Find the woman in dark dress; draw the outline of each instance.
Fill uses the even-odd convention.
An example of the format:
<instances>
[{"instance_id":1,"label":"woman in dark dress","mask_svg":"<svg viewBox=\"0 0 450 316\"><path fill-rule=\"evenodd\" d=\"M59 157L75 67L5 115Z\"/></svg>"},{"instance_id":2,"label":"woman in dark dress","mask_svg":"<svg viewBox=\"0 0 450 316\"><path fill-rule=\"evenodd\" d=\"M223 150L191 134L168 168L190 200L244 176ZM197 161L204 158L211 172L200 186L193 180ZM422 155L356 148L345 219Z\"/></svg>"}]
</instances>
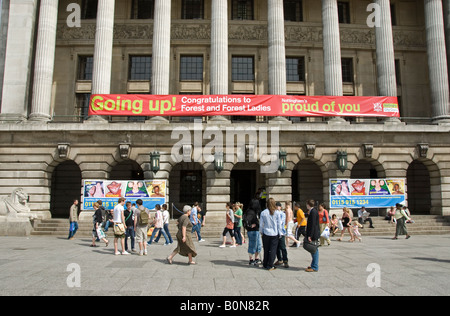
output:
<instances>
[{"instance_id":1,"label":"woman in dark dress","mask_svg":"<svg viewBox=\"0 0 450 316\"><path fill-rule=\"evenodd\" d=\"M178 242L178 246L177 247L170 256L166 259L169 264L172 264L174 256L178 254L189 258L189 264L193 265L197 263L193 261L193 258L197 256L197 253L190 233L192 229L192 224L189 218L191 211L191 206L184 206L183 211L184 214L180 217L177 224L178 230L176 237Z\"/></svg>"},{"instance_id":2,"label":"woman in dark dress","mask_svg":"<svg viewBox=\"0 0 450 316\"><path fill-rule=\"evenodd\" d=\"M343 235L344 237L345 230L349 230L348 231L351 237L350 242L352 242L354 241L354 237L351 226L352 220L349 209L345 207L343 210L344 213L343 214L342 219L343 229L341 233L341 237L336 241L342 241Z\"/></svg>"}]
</instances>

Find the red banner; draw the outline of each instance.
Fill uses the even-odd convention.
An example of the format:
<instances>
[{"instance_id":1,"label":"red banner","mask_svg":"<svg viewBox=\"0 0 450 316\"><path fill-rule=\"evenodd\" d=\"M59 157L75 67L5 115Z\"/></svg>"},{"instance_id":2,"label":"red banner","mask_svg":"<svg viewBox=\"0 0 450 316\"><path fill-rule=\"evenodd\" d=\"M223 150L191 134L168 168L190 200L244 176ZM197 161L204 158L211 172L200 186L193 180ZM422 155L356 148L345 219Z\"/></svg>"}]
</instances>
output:
<instances>
[{"instance_id":1,"label":"red banner","mask_svg":"<svg viewBox=\"0 0 450 316\"><path fill-rule=\"evenodd\" d=\"M328 116L382 117L400 117L397 97L341 97L319 96L289 96L267 95L206 95L202 96L186 95L92 95L89 108L89 115L110 116L216 116L220 115L227 116L280 116L295 117Z\"/></svg>"}]
</instances>

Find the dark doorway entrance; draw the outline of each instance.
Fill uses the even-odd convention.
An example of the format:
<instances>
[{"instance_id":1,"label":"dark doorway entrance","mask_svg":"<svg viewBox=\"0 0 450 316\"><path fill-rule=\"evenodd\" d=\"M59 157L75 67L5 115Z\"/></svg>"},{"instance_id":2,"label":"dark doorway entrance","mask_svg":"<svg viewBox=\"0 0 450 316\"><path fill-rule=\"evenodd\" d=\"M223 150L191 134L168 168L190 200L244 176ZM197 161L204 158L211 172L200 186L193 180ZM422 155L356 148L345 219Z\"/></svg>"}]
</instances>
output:
<instances>
[{"instance_id":1,"label":"dark doorway entrance","mask_svg":"<svg viewBox=\"0 0 450 316\"><path fill-rule=\"evenodd\" d=\"M432 206L431 199L431 184L430 173L425 165L421 162L416 160L411 163L407 171L407 185L408 203L408 207L412 215L429 215Z\"/></svg>"},{"instance_id":2,"label":"dark doorway entrance","mask_svg":"<svg viewBox=\"0 0 450 316\"><path fill-rule=\"evenodd\" d=\"M50 211L52 215L52 218L68 218L70 208L73 203L74 199L78 199L81 204L81 192L82 180L81 171L78 165L72 161L66 161L56 167L52 174L51 191Z\"/></svg>"},{"instance_id":3,"label":"dark doorway entrance","mask_svg":"<svg viewBox=\"0 0 450 316\"><path fill-rule=\"evenodd\" d=\"M244 205L242 210L246 210L252 198L254 198L256 192L258 188L256 186L256 170L233 170L231 173L231 190L230 188L231 201L232 203L236 202L240 202Z\"/></svg>"}]
</instances>

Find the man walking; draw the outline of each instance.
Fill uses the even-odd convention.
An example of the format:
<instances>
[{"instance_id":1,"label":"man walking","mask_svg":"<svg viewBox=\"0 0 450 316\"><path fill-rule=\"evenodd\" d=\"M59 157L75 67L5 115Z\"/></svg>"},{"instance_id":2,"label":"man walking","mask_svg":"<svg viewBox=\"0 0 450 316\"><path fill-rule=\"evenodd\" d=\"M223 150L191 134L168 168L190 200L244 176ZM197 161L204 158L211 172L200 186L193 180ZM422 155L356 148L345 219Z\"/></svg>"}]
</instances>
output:
<instances>
[{"instance_id":1,"label":"man walking","mask_svg":"<svg viewBox=\"0 0 450 316\"><path fill-rule=\"evenodd\" d=\"M76 198L73 202L72 206L70 208L70 213L69 217L70 225L70 229L68 239L71 240L73 239L78 229L78 206L79 202Z\"/></svg>"},{"instance_id":2,"label":"man walking","mask_svg":"<svg viewBox=\"0 0 450 316\"><path fill-rule=\"evenodd\" d=\"M320 233L319 216L318 211L315 207L315 200L307 200L307 209L309 213L308 218L306 232L306 237L309 242L315 242L317 243L320 237ZM309 267L304 271L308 272L318 272L319 268L319 249L312 255L312 262L310 267Z\"/></svg>"}]
</instances>

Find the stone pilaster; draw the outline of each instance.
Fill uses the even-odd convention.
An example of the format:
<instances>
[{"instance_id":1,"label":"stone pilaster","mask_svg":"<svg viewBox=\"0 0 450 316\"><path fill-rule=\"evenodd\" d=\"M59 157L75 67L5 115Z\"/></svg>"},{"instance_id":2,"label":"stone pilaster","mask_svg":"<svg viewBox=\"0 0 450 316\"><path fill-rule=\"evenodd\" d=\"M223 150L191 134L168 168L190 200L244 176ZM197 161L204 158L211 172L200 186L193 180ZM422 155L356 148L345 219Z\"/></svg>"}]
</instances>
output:
<instances>
[{"instance_id":1,"label":"stone pilaster","mask_svg":"<svg viewBox=\"0 0 450 316\"><path fill-rule=\"evenodd\" d=\"M39 26L37 40L34 80L31 113L29 119L33 121L51 121L51 103L53 76L55 56L56 33L58 9L58 0L42 0L40 5Z\"/></svg>"},{"instance_id":2,"label":"stone pilaster","mask_svg":"<svg viewBox=\"0 0 450 316\"><path fill-rule=\"evenodd\" d=\"M450 106L449 83L445 42L444 26L443 9L442 0L425 0L425 19L428 56L431 94L433 113L433 117L435 121L450 123Z\"/></svg>"}]
</instances>

